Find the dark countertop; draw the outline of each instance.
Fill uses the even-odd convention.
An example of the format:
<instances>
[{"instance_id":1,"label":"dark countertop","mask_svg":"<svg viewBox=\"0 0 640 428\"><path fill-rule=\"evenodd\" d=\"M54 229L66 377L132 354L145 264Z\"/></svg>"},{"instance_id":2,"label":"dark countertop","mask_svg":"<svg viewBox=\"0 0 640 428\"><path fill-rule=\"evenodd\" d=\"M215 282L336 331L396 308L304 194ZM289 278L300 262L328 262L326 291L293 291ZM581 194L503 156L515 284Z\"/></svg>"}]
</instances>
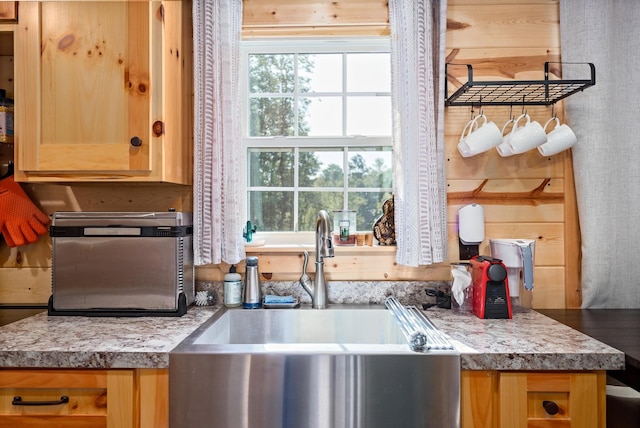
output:
<instances>
[{"instance_id":1,"label":"dark countertop","mask_svg":"<svg viewBox=\"0 0 640 428\"><path fill-rule=\"evenodd\" d=\"M610 375L635 389L640 391L640 309L555 309L553 310L539 310L537 311L591 337L625 353L625 370L608 371Z\"/></svg>"}]
</instances>

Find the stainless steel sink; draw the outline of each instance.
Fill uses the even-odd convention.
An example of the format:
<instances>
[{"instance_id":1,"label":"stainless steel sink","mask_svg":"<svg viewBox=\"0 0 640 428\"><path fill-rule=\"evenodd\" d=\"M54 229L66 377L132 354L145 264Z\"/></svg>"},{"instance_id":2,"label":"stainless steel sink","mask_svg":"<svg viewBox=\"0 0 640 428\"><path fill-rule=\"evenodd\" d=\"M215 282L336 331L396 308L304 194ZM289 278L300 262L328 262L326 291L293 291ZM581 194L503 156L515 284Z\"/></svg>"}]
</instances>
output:
<instances>
[{"instance_id":1,"label":"stainless steel sink","mask_svg":"<svg viewBox=\"0 0 640 428\"><path fill-rule=\"evenodd\" d=\"M434 351L419 353L411 351L402 332L390 311L381 307L360 306L348 307L335 305L327 309L295 309L221 310L208 322L181 343L170 355L170 427L293 428L460 427L460 356L456 351Z\"/></svg>"}]
</instances>

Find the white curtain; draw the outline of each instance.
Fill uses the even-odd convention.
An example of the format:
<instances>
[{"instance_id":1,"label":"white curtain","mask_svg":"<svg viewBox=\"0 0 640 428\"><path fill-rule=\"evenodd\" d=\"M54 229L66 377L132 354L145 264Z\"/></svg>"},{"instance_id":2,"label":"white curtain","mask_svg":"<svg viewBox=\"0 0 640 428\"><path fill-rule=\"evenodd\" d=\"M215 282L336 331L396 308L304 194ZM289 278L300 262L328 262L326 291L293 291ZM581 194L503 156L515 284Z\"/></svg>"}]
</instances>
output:
<instances>
[{"instance_id":1,"label":"white curtain","mask_svg":"<svg viewBox=\"0 0 640 428\"><path fill-rule=\"evenodd\" d=\"M397 246L396 261L400 264L410 266L426 265L444 261L446 257L447 236L446 223L446 181L444 146L444 58L446 23L446 0L389 0L391 39L393 128L395 225Z\"/></svg>"},{"instance_id":2,"label":"white curtain","mask_svg":"<svg viewBox=\"0 0 640 428\"><path fill-rule=\"evenodd\" d=\"M194 251L195 265L226 263L234 264L245 258L245 253L242 232L246 219L246 155L241 142L238 74L242 21L242 0L193 0L194 63Z\"/></svg>"},{"instance_id":3,"label":"white curtain","mask_svg":"<svg viewBox=\"0 0 640 428\"><path fill-rule=\"evenodd\" d=\"M640 198L640 122L637 115L640 104L640 87L637 83L638 57L640 50L640 3L636 0L563 0L560 2L562 62L593 62L596 68L596 85L565 100L566 120L578 136L578 142L572 150L582 242L582 270L581 274L582 304L583 308L640 308L640 284L638 280L637 251L640 244L640 211L637 204ZM563 65L563 78L585 78L589 70L571 65Z\"/></svg>"}]
</instances>

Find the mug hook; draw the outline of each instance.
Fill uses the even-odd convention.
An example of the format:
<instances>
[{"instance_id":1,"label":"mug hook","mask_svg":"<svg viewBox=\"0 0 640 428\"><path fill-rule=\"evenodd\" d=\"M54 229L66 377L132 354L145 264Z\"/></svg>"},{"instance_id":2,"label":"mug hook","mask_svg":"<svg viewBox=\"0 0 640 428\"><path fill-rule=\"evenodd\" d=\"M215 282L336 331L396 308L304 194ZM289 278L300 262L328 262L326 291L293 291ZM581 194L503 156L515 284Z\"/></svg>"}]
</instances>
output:
<instances>
[{"instance_id":1,"label":"mug hook","mask_svg":"<svg viewBox=\"0 0 640 428\"><path fill-rule=\"evenodd\" d=\"M551 114L553 120L554 119L556 118L555 108L555 104L556 103L552 104L552 110Z\"/></svg>"}]
</instances>

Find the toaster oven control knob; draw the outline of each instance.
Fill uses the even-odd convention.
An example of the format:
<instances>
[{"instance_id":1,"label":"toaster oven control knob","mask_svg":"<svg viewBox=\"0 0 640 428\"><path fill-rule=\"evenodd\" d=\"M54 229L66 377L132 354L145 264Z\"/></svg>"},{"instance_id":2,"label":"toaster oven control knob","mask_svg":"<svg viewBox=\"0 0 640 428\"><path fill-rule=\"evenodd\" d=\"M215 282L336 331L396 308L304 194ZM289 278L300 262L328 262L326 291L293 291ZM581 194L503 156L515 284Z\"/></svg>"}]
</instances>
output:
<instances>
[{"instance_id":1,"label":"toaster oven control knob","mask_svg":"<svg viewBox=\"0 0 640 428\"><path fill-rule=\"evenodd\" d=\"M504 281L507 276L507 271L503 264L491 264L487 270L487 274L488 278L492 281L499 282Z\"/></svg>"}]
</instances>

